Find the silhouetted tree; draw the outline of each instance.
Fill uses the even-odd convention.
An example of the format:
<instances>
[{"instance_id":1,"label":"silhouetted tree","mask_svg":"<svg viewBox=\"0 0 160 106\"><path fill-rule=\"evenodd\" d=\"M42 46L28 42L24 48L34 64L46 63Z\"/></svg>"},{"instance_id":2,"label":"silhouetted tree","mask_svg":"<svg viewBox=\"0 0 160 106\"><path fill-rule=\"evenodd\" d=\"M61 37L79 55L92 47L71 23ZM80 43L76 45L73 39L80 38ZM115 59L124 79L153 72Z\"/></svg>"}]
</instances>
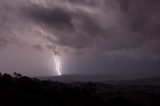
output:
<instances>
[{"instance_id":1,"label":"silhouetted tree","mask_svg":"<svg viewBox=\"0 0 160 106\"><path fill-rule=\"evenodd\" d=\"M18 78L22 77L22 75L18 73L15 72L13 73L14 77Z\"/></svg>"},{"instance_id":2,"label":"silhouetted tree","mask_svg":"<svg viewBox=\"0 0 160 106\"><path fill-rule=\"evenodd\" d=\"M0 84L4 85L8 85L7 86L12 84L12 76L9 74L5 74L7 73L3 74L0 80L1 80L0 83Z\"/></svg>"}]
</instances>

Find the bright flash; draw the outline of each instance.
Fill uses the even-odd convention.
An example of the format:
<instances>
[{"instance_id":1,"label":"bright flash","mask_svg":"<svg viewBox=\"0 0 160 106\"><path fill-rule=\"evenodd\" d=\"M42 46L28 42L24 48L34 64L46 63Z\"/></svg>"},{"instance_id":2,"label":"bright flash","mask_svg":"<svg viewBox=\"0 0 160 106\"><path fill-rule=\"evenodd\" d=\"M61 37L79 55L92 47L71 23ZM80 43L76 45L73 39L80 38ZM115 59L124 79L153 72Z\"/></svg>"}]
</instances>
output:
<instances>
[{"instance_id":1,"label":"bright flash","mask_svg":"<svg viewBox=\"0 0 160 106\"><path fill-rule=\"evenodd\" d=\"M53 51L53 50L52 48L50 52L52 57L50 61L49 61L52 67L54 66L53 63L54 65L53 60L55 61L55 69L57 73L57 75L61 76L62 74L60 70L61 64L59 56ZM49 47L50 46L52 45L50 41L46 38L46 34L42 28L41 31L42 34L45 38L48 43ZM56 48L58 47L57 45Z\"/></svg>"},{"instance_id":2,"label":"bright flash","mask_svg":"<svg viewBox=\"0 0 160 106\"><path fill-rule=\"evenodd\" d=\"M59 76L62 75L60 71L60 67L61 63L60 65L60 60L58 56L57 55L53 55L53 57L55 61L56 69L57 73Z\"/></svg>"}]
</instances>

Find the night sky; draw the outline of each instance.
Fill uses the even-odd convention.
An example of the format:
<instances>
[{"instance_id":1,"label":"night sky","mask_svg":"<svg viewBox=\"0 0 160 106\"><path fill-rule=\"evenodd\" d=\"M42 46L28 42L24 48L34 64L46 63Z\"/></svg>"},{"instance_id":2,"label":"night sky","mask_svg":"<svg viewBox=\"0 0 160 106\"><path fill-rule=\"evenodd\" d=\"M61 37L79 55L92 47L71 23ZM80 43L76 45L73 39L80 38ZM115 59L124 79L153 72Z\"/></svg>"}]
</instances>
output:
<instances>
[{"instance_id":1,"label":"night sky","mask_svg":"<svg viewBox=\"0 0 160 106\"><path fill-rule=\"evenodd\" d=\"M132 76L139 76L143 77L148 76L156 76L160 75L160 4L160 0L0 0L0 68L1 72L11 73L16 72L21 73L24 75L37 76L56 75L55 64L50 64L52 57L50 51L52 50L59 58L61 63L60 68L62 74L104 74L109 75Z\"/></svg>"}]
</instances>

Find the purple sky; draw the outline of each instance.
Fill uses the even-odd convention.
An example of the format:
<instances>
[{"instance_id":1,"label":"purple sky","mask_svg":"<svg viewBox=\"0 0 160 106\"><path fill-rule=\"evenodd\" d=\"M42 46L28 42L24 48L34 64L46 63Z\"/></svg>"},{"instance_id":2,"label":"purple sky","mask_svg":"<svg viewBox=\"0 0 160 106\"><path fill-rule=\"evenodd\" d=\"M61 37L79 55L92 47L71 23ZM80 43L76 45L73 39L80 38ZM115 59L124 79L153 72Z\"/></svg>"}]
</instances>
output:
<instances>
[{"instance_id":1,"label":"purple sky","mask_svg":"<svg viewBox=\"0 0 160 106\"><path fill-rule=\"evenodd\" d=\"M56 73L49 65L49 61L51 57L49 52L51 48L61 57L61 70L63 74L103 74L124 75L141 76L160 75L160 12L159 14L160 6L160 0L0 0L0 66L1 72L12 73L16 71L25 75L30 75L34 76L41 75L55 75ZM58 45L59 49L55 49Z\"/></svg>"}]
</instances>

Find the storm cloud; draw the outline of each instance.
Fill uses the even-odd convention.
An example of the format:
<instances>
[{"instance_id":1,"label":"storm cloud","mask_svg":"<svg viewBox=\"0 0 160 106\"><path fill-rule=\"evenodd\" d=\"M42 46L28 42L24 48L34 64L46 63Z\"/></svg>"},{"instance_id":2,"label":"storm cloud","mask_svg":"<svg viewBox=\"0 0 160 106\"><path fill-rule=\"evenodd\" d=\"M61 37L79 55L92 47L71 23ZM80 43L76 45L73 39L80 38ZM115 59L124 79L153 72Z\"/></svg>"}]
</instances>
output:
<instances>
[{"instance_id":1,"label":"storm cloud","mask_svg":"<svg viewBox=\"0 0 160 106\"><path fill-rule=\"evenodd\" d=\"M160 61L160 20L160 16L159 12L160 6L160 0L94 0L12 0L12 2L9 0L1 0L0 9L0 49L3 50L11 46L16 46L20 48L30 48L38 51L39 52L45 52L57 45L61 48L57 52L60 54L70 54L72 51L74 55L102 55L116 61L122 60L133 61ZM48 41L52 43L50 47L48 44Z\"/></svg>"},{"instance_id":2,"label":"storm cloud","mask_svg":"<svg viewBox=\"0 0 160 106\"><path fill-rule=\"evenodd\" d=\"M39 0L39 1L32 2L32 6L27 11L28 16L38 23L44 25L46 29L58 39L58 44L62 46L72 48L78 50L82 49L84 51L84 49L89 49L94 48L101 52L105 52L107 54L111 54L116 56L120 56L124 57L125 56L133 58L137 57L141 58L142 57L153 59L159 59L159 36L160 32L159 30L160 22L158 17L160 17L158 12L159 8L159 1L154 1L148 0L146 1L142 0L138 1L124 0L120 1L102 0L96 1L98 0L91 0L93 1L87 0L78 1L70 0L58 0L60 1L42 0L44 1Z\"/></svg>"}]
</instances>

